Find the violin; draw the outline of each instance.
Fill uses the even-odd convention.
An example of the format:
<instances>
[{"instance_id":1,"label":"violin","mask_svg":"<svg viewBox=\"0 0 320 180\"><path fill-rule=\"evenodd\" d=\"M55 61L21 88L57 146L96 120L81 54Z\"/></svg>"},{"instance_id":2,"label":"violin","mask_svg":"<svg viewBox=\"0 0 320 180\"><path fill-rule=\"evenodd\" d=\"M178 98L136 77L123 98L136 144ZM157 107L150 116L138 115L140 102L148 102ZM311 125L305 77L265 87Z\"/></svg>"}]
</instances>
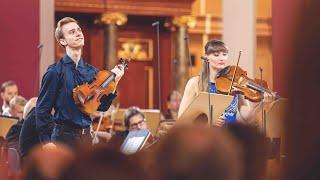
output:
<instances>
[{"instance_id":1,"label":"violin","mask_svg":"<svg viewBox=\"0 0 320 180\"><path fill-rule=\"evenodd\" d=\"M112 72L107 70L102 70L97 73L93 82L89 84L87 83L80 85L73 89L73 98L76 104L79 106L80 110L88 115L90 115L95 112L96 112L101 103L100 100L104 95L107 95L115 91L116 86L115 79L116 75ZM127 60L125 60L121 58L120 61L121 64L125 70L128 69L128 65ZM117 66L118 68L122 68L121 66Z\"/></svg>"},{"instance_id":2,"label":"violin","mask_svg":"<svg viewBox=\"0 0 320 180\"><path fill-rule=\"evenodd\" d=\"M99 125L99 119L101 118L97 118L93 120L92 127L94 131L100 131L115 132L124 131L127 129L124 125L124 122L120 120L116 119L114 121L112 120L108 117L103 117L101 121L100 126Z\"/></svg>"},{"instance_id":3,"label":"violin","mask_svg":"<svg viewBox=\"0 0 320 180\"><path fill-rule=\"evenodd\" d=\"M216 81L216 85L217 91L223 94L240 94L244 95L245 98L253 102L258 102L264 99L264 93L267 92L265 93L275 94L274 92L269 89L266 81L258 79L252 79L247 76L247 72L242 69L238 66L228 66L226 67L220 71L218 73ZM280 97L276 95L276 99Z\"/></svg>"}]
</instances>

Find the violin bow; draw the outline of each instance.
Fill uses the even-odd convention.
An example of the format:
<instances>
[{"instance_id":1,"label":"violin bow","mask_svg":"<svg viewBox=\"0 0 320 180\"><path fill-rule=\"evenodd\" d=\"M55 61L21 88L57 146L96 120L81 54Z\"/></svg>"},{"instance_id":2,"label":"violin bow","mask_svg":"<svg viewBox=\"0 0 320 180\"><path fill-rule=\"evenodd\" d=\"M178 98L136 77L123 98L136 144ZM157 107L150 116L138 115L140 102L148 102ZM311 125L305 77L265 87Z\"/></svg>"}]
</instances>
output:
<instances>
[{"instance_id":1,"label":"violin bow","mask_svg":"<svg viewBox=\"0 0 320 180\"><path fill-rule=\"evenodd\" d=\"M240 49L238 58L237 63L235 69L233 73L232 79L229 90L228 95L232 94L231 93L232 88L234 83L235 77L236 72L239 65L240 58L242 53L242 49L241 51Z\"/></svg>"}]
</instances>

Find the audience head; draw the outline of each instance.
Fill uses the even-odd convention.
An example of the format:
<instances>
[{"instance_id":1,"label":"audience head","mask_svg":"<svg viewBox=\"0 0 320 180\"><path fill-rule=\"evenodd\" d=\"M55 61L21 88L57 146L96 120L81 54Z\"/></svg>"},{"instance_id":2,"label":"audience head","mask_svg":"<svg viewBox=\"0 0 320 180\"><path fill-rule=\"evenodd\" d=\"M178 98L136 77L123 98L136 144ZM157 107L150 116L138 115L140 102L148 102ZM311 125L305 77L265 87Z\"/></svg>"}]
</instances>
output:
<instances>
[{"instance_id":1,"label":"audience head","mask_svg":"<svg viewBox=\"0 0 320 180\"><path fill-rule=\"evenodd\" d=\"M154 162L157 164L155 169L159 171L158 174L161 178L160 179L172 180L176 179L187 180L194 180L199 179L204 180L208 179L225 180L236 180L241 178L242 174L242 148L228 132L221 128L212 127L214 128L199 126L177 126L168 132L167 136L160 140L157 151L156 157Z\"/></svg>"},{"instance_id":2,"label":"audience head","mask_svg":"<svg viewBox=\"0 0 320 180\"><path fill-rule=\"evenodd\" d=\"M244 153L244 179L249 180L255 180L264 179L266 174L266 169L268 154L268 147L267 140L264 134L256 127L248 125L237 123L229 123L226 127L245 150Z\"/></svg>"},{"instance_id":3,"label":"audience head","mask_svg":"<svg viewBox=\"0 0 320 180\"><path fill-rule=\"evenodd\" d=\"M167 98L167 106L168 110L175 112L178 112L181 100L181 95L178 91L174 90L170 92Z\"/></svg>"},{"instance_id":4,"label":"audience head","mask_svg":"<svg viewBox=\"0 0 320 180\"><path fill-rule=\"evenodd\" d=\"M130 131L134 130L138 130L147 129L147 126L145 116L141 110L140 109L140 108L133 106L134 107L130 107L125 111L124 115L124 119L125 125L128 129Z\"/></svg>"},{"instance_id":5,"label":"audience head","mask_svg":"<svg viewBox=\"0 0 320 180\"><path fill-rule=\"evenodd\" d=\"M284 151L281 153L286 153L280 157L285 159L284 163L287 173L285 179L320 179L320 156L319 152L320 146L320 136L319 129L320 123L318 113L319 115L319 107L318 103L320 100L320 83L319 79L320 65L319 57L320 25L318 18L320 15L319 6L320 8L320 1L315 0L311 1L301 1L299 8L295 8L301 10L302 14L292 21L297 22L299 26L297 27L286 27L294 30L295 34L291 38L293 39L294 48L286 51L286 56L281 57L289 57L283 62L288 62L290 70L290 76L288 89L290 90L288 96L289 102L288 115L284 122L285 126L285 140L280 142L284 142ZM289 39L290 37L284 37L285 39ZM297 19L301 17L301 21Z\"/></svg>"},{"instance_id":6,"label":"audience head","mask_svg":"<svg viewBox=\"0 0 320 180\"><path fill-rule=\"evenodd\" d=\"M24 108L23 115L23 119L25 119L30 112L36 105L37 100L38 98L36 97L34 97L30 99L26 104Z\"/></svg>"},{"instance_id":7,"label":"audience head","mask_svg":"<svg viewBox=\"0 0 320 180\"><path fill-rule=\"evenodd\" d=\"M66 169L61 179L64 180L71 180L75 179L80 180L95 180L108 179L125 180L129 179L136 180L144 179L141 175L141 170L138 164L136 164L128 159L128 157L118 151L101 146L97 146L93 149L88 149L83 152L81 150L78 155L77 159Z\"/></svg>"},{"instance_id":8,"label":"audience head","mask_svg":"<svg viewBox=\"0 0 320 180\"><path fill-rule=\"evenodd\" d=\"M24 159L23 174L26 180L40 179L44 180L61 179L61 174L71 163L75 158L73 151L68 147L62 144L57 144L57 148L44 148L40 145L33 148L28 156Z\"/></svg>"},{"instance_id":9,"label":"audience head","mask_svg":"<svg viewBox=\"0 0 320 180\"><path fill-rule=\"evenodd\" d=\"M2 83L0 91L1 91L1 97L3 100L3 102L5 106L9 106L10 101L14 96L18 95L18 88L17 84L13 81L5 81L7 82Z\"/></svg>"},{"instance_id":10,"label":"audience head","mask_svg":"<svg viewBox=\"0 0 320 180\"><path fill-rule=\"evenodd\" d=\"M23 118L24 106L25 106L27 102L25 98L21 96L15 96L10 100L9 107L9 111L11 115L11 116L16 117L17 117L21 120Z\"/></svg>"}]
</instances>

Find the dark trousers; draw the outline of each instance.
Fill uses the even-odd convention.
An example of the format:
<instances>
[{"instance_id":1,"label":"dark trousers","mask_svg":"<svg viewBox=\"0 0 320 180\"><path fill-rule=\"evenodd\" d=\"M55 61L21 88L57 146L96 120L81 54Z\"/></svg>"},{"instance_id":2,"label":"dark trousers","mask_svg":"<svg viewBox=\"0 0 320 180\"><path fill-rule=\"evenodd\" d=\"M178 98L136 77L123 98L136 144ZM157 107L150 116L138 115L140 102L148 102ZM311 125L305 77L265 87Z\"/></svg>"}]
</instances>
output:
<instances>
[{"instance_id":1,"label":"dark trousers","mask_svg":"<svg viewBox=\"0 0 320 180\"><path fill-rule=\"evenodd\" d=\"M87 146L92 144L92 138L90 132L90 128L81 129L72 127L66 125L56 124L53 130L52 137L50 138L54 141L52 142L62 143L67 145L73 148L80 146Z\"/></svg>"}]
</instances>

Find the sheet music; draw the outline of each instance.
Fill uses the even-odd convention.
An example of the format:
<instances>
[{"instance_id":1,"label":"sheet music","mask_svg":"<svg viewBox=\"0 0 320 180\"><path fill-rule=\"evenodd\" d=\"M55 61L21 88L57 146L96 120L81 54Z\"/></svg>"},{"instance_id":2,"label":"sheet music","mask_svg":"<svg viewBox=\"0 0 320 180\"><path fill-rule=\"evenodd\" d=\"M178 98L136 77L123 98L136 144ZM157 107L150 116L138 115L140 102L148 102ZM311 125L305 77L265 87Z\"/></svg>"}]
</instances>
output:
<instances>
[{"instance_id":1,"label":"sheet music","mask_svg":"<svg viewBox=\"0 0 320 180\"><path fill-rule=\"evenodd\" d=\"M123 147L122 152L125 154L131 154L136 153L139 149L139 148L143 142L145 138L143 137L133 137L129 139L128 140L125 146Z\"/></svg>"}]
</instances>

